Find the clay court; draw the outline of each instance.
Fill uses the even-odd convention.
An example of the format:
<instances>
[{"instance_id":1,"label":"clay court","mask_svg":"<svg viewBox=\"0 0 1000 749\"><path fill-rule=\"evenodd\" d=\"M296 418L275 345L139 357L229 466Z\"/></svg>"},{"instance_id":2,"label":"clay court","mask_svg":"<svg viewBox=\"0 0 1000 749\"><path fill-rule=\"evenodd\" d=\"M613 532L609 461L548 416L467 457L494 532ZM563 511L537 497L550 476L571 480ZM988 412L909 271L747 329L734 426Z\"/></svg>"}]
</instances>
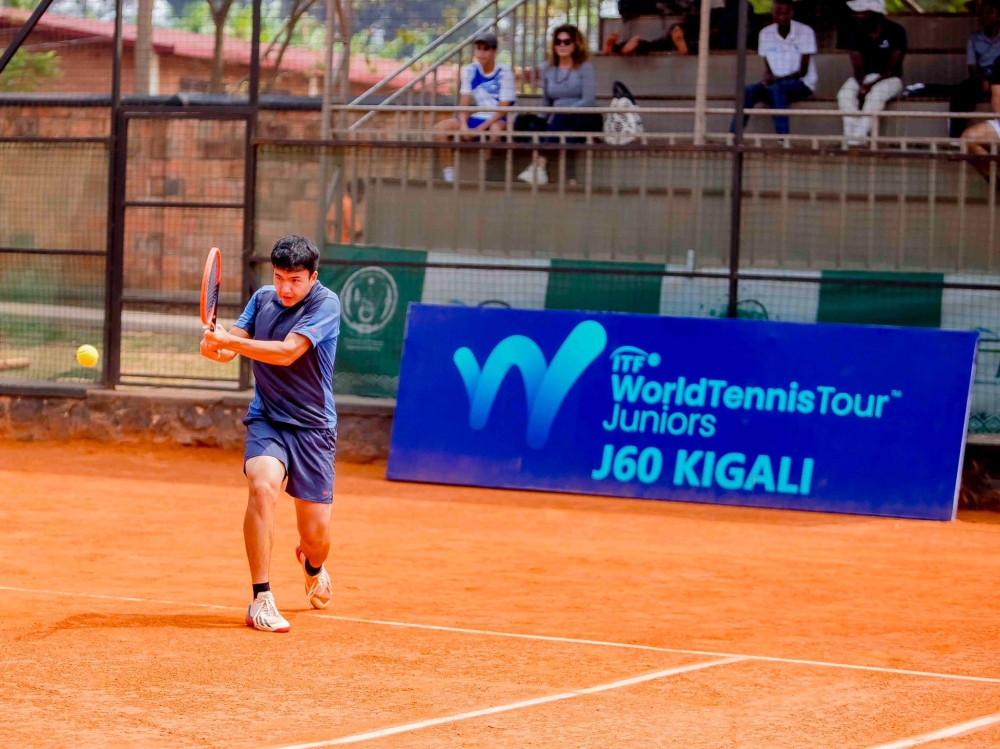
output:
<instances>
[{"instance_id":1,"label":"clay court","mask_svg":"<svg viewBox=\"0 0 1000 749\"><path fill-rule=\"evenodd\" d=\"M322 615L309 608L302 591L290 500L283 504L276 532L272 585L293 630L285 636L255 632L242 624L249 591L241 530L245 493L239 454L217 450L0 442L0 667L1 738L5 746L305 747L360 743L373 747L837 747L990 747L1000 745L1000 531L996 515L964 515L950 524L388 483L382 466L341 465L336 490L334 550L328 563L336 586L334 604Z\"/></svg>"}]
</instances>

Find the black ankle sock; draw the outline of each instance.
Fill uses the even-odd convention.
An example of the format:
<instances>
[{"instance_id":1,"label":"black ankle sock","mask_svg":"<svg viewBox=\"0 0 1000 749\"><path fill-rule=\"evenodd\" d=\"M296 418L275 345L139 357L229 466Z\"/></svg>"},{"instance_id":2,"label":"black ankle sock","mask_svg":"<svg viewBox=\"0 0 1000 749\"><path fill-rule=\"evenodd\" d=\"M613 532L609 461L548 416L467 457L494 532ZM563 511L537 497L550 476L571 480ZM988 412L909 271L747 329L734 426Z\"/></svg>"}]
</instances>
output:
<instances>
[{"instance_id":1,"label":"black ankle sock","mask_svg":"<svg viewBox=\"0 0 1000 749\"><path fill-rule=\"evenodd\" d=\"M266 583L253 584L253 594L255 600L257 595L262 592L270 592L270 587L269 582L264 582Z\"/></svg>"},{"instance_id":2,"label":"black ankle sock","mask_svg":"<svg viewBox=\"0 0 1000 749\"><path fill-rule=\"evenodd\" d=\"M319 568L314 568L306 557L304 566L307 573L308 574L313 577L317 576L320 572L322 568L322 564Z\"/></svg>"}]
</instances>

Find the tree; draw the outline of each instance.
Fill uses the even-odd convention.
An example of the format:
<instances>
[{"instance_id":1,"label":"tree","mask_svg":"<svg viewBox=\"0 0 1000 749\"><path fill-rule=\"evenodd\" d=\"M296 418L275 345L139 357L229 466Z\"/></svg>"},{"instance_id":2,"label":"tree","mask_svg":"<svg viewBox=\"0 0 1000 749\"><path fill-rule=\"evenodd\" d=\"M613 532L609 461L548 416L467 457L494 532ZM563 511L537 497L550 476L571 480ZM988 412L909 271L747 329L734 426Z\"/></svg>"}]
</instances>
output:
<instances>
[{"instance_id":1,"label":"tree","mask_svg":"<svg viewBox=\"0 0 1000 749\"><path fill-rule=\"evenodd\" d=\"M233 4L233 0L206 0L214 26L214 36L213 59L210 86L211 93L224 93L224 41L227 17Z\"/></svg>"},{"instance_id":2,"label":"tree","mask_svg":"<svg viewBox=\"0 0 1000 749\"><path fill-rule=\"evenodd\" d=\"M315 4L316 0L293 0L289 15L277 37L269 44L263 56L263 60L266 64L276 44L281 40L279 49L271 67L271 71L263 87L263 92L270 92L278 78L281 62L295 35L296 27L311 7Z\"/></svg>"},{"instance_id":3,"label":"tree","mask_svg":"<svg viewBox=\"0 0 1000 749\"><path fill-rule=\"evenodd\" d=\"M20 49L10 61L0 78L0 92L33 92L46 80L57 79L63 75L56 51L32 53Z\"/></svg>"},{"instance_id":4,"label":"tree","mask_svg":"<svg viewBox=\"0 0 1000 749\"><path fill-rule=\"evenodd\" d=\"M138 0L137 21L137 31L134 56L135 80L135 93L147 95L151 92L151 73L153 49L153 0Z\"/></svg>"}]
</instances>

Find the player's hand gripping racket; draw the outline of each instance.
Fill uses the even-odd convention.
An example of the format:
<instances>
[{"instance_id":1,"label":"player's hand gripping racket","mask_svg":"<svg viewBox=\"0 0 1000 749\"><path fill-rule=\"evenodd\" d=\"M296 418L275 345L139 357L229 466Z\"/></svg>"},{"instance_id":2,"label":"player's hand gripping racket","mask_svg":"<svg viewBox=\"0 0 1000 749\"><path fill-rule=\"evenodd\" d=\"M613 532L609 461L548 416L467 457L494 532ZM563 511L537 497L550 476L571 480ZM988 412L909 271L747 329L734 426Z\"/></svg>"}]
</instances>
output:
<instances>
[{"instance_id":1,"label":"player's hand gripping racket","mask_svg":"<svg viewBox=\"0 0 1000 749\"><path fill-rule=\"evenodd\" d=\"M200 311L201 321L210 331L214 331L216 327L221 277L221 251L216 247L212 247L208 253L202 281L200 303Z\"/></svg>"}]
</instances>

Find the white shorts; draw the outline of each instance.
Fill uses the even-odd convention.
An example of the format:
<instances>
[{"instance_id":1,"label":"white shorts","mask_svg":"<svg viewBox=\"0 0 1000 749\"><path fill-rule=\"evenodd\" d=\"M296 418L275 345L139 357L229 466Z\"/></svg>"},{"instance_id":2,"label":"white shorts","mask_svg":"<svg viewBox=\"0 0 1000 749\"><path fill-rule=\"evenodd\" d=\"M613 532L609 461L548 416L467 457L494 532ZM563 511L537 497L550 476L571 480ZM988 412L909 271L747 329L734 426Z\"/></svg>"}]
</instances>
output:
<instances>
[{"instance_id":1,"label":"white shorts","mask_svg":"<svg viewBox=\"0 0 1000 749\"><path fill-rule=\"evenodd\" d=\"M988 121L988 122L992 127L996 133L998 138L1000 138L1000 119L993 119Z\"/></svg>"}]
</instances>

